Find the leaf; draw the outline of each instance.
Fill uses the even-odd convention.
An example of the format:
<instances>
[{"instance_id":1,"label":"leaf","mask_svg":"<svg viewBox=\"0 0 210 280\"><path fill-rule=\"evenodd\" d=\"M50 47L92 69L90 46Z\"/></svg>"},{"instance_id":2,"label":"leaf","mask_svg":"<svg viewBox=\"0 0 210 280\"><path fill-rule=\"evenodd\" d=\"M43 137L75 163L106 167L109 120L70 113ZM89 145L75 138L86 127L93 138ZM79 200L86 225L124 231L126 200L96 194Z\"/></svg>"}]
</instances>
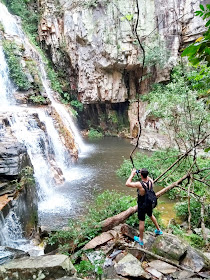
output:
<instances>
[{"instance_id":1,"label":"leaf","mask_svg":"<svg viewBox=\"0 0 210 280\"><path fill-rule=\"evenodd\" d=\"M206 152L206 153L210 151L210 147L209 147L205 149L204 148L204 152Z\"/></svg>"},{"instance_id":2,"label":"leaf","mask_svg":"<svg viewBox=\"0 0 210 280\"><path fill-rule=\"evenodd\" d=\"M210 4L206 4L207 9L209 9L210 11Z\"/></svg>"},{"instance_id":3,"label":"leaf","mask_svg":"<svg viewBox=\"0 0 210 280\"><path fill-rule=\"evenodd\" d=\"M203 5L202 4L198 5L200 6L200 9L204 11L205 10Z\"/></svg>"},{"instance_id":4,"label":"leaf","mask_svg":"<svg viewBox=\"0 0 210 280\"><path fill-rule=\"evenodd\" d=\"M210 19L206 24L205 26L208 27L210 24Z\"/></svg>"},{"instance_id":5,"label":"leaf","mask_svg":"<svg viewBox=\"0 0 210 280\"><path fill-rule=\"evenodd\" d=\"M200 42L203 38L203 36L202 36L198 38L195 42Z\"/></svg>"}]
</instances>

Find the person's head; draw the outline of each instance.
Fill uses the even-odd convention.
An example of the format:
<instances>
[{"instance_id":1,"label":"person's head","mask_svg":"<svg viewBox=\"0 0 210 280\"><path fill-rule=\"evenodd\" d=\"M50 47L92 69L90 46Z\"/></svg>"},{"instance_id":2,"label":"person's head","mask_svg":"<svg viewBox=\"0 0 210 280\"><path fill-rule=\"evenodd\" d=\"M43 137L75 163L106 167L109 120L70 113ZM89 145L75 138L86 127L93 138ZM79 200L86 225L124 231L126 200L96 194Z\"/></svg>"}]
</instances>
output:
<instances>
[{"instance_id":1,"label":"person's head","mask_svg":"<svg viewBox=\"0 0 210 280\"><path fill-rule=\"evenodd\" d=\"M149 173L147 169L146 168L142 168L140 171L140 173L143 179L144 177L146 179Z\"/></svg>"}]
</instances>

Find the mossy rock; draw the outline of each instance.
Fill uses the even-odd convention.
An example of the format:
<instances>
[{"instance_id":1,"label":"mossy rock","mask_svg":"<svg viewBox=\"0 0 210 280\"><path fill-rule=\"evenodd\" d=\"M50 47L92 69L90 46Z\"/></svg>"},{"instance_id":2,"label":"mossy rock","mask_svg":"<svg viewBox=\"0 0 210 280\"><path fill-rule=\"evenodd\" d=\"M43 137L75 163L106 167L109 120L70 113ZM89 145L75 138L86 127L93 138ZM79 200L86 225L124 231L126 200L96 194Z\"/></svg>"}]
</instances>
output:
<instances>
[{"instance_id":1,"label":"mossy rock","mask_svg":"<svg viewBox=\"0 0 210 280\"><path fill-rule=\"evenodd\" d=\"M165 234L161 236L158 236L152 246L151 250L156 254L163 257L177 261L179 261L186 252L189 245L184 241L178 238L178 237L171 234Z\"/></svg>"}]
</instances>

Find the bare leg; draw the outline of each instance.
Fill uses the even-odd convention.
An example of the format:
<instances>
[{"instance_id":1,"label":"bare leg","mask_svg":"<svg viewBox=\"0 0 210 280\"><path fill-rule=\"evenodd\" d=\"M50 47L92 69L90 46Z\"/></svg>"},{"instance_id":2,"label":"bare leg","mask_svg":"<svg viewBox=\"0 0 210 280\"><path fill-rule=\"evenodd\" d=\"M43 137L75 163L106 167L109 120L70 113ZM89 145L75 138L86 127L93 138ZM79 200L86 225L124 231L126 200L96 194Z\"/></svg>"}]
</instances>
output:
<instances>
[{"instance_id":1,"label":"bare leg","mask_svg":"<svg viewBox=\"0 0 210 280\"><path fill-rule=\"evenodd\" d=\"M139 230L140 234L139 235L141 240L143 241L144 225L144 221L139 221Z\"/></svg>"},{"instance_id":2,"label":"bare leg","mask_svg":"<svg viewBox=\"0 0 210 280\"><path fill-rule=\"evenodd\" d=\"M160 231L160 228L156 219L154 215L153 214L150 218L156 227L158 231L159 229Z\"/></svg>"}]
</instances>

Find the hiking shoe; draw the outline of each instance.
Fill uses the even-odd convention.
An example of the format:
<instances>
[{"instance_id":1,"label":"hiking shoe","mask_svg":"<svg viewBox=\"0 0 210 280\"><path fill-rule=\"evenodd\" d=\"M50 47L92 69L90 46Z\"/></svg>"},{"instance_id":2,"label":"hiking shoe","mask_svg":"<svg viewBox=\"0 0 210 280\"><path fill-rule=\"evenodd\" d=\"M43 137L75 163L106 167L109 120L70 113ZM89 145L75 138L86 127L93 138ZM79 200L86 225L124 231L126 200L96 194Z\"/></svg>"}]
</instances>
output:
<instances>
[{"instance_id":1,"label":"hiking shoe","mask_svg":"<svg viewBox=\"0 0 210 280\"><path fill-rule=\"evenodd\" d=\"M140 238L136 236L134 236L134 241L138 242L142 247L144 244L142 240L140 240Z\"/></svg>"},{"instance_id":2,"label":"hiking shoe","mask_svg":"<svg viewBox=\"0 0 210 280\"><path fill-rule=\"evenodd\" d=\"M157 230L156 228L155 233L157 235L163 235L163 232L161 230Z\"/></svg>"}]
</instances>

